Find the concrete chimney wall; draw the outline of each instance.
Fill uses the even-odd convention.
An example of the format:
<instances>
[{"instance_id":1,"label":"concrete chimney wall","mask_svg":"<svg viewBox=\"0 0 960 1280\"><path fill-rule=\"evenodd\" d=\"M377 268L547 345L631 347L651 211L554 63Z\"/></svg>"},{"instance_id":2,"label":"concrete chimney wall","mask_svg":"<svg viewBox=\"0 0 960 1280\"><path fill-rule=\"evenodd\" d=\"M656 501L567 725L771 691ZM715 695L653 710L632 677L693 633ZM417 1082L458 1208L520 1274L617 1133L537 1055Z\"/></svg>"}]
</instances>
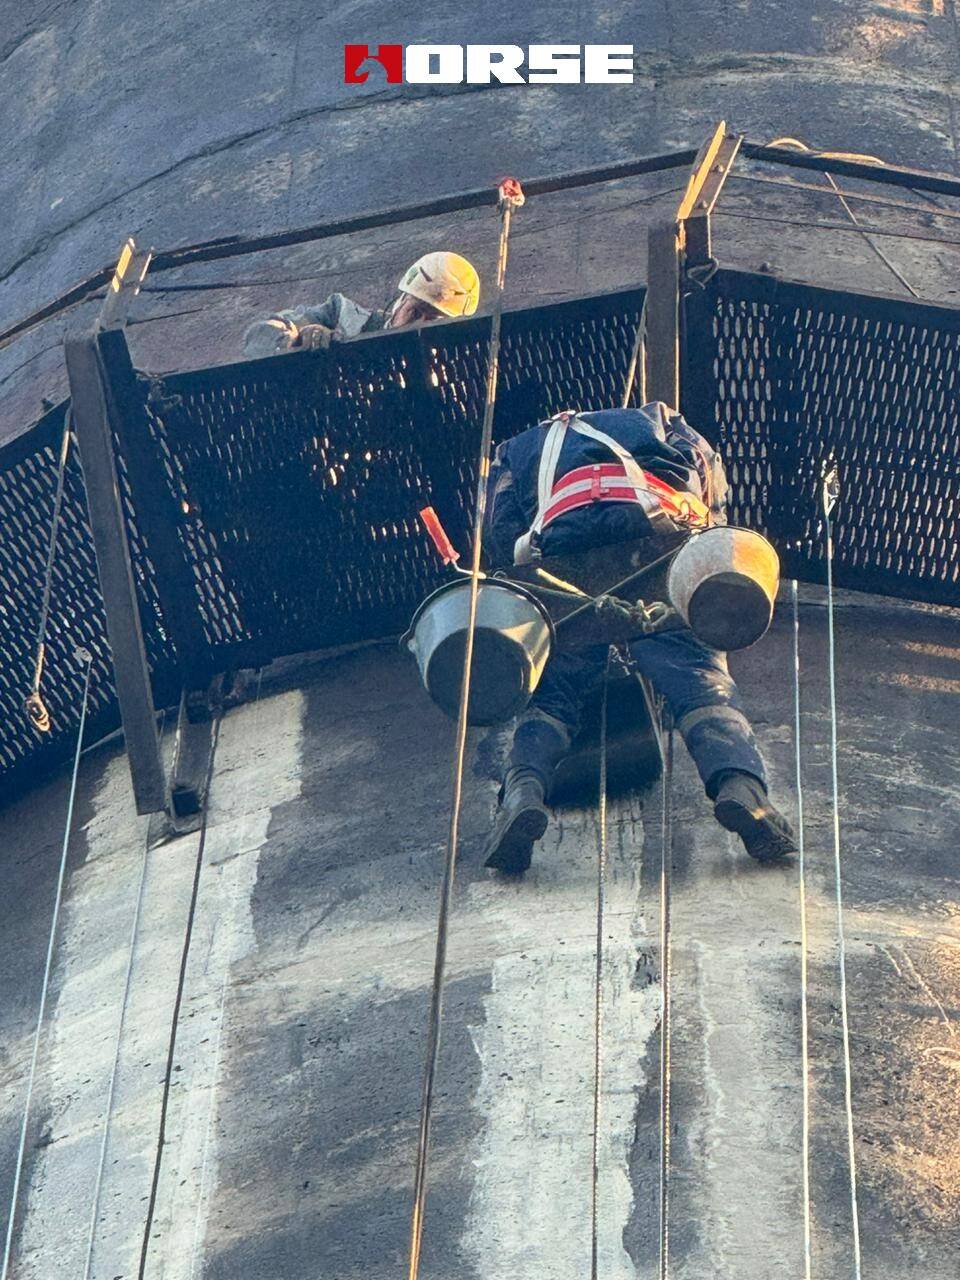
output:
<instances>
[{"instance_id":1,"label":"concrete chimney wall","mask_svg":"<svg viewBox=\"0 0 960 1280\"><path fill-rule=\"evenodd\" d=\"M224 715L214 766L207 833L156 844L133 807L125 758L112 746L86 755L27 1148L11 1278L137 1276L166 1095L166 1132L146 1253L146 1280L390 1280L404 1272L438 887L448 812L452 727L426 699L411 662L387 645L265 672L260 697ZM955 172L954 102L958 50L953 2L631 5L490 9L189 3L152 11L102 0L88 5L25 4L5 16L0 97L11 134L0 168L0 314L4 327L110 259L128 233L157 246L282 228L453 191L700 143L721 117L759 141L780 136ZM864 1276L951 1280L960 1248L960 898L957 891L959 646L956 613L844 594L838 603L841 816ZM522 885L494 881L478 864L495 788L473 777L467 787L426 1221L423 1277L568 1280L588 1273L596 813L560 814ZM799 921L797 868L756 868L718 827L680 748L675 830L672 1276L751 1280L802 1273ZM659 796L654 793L611 805L600 1227L601 1274L612 1280L656 1275ZM242 288L143 294L130 333L136 361L154 371L235 359L249 317L342 288L369 303L384 301L409 258L441 243L471 254L490 279L496 227L489 211L157 276L155 287L218 281ZM835 933L824 595L802 590L802 749L809 879L814 1276L852 1274ZM1 812L0 1222L11 1186L70 780L60 775ZM646 220L675 203L683 172L531 202L518 217L509 288L517 306L644 279ZM634 86L443 91L341 84L344 42L633 42L639 71ZM848 287L903 292L862 237L724 218L715 248L723 262ZM786 810L795 818L791 618L781 605L771 635L733 661ZM0 353L0 438L16 435L63 386L59 320ZM952 300L956 250L887 240L883 249L924 297ZM836 198L742 183L728 186L725 209L840 220ZM116 1077L95 1220L91 1230L111 1076ZM166 1055L179 992L178 1042L165 1092ZM898 211L870 207L870 220L897 226ZM199 858L191 944L179 977ZM744 165L744 174L818 180Z\"/></svg>"},{"instance_id":2,"label":"concrete chimney wall","mask_svg":"<svg viewBox=\"0 0 960 1280\"><path fill-rule=\"evenodd\" d=\"M955 90L959 52L953 0L827 0L602 4L586 9L567 4L504 5L316 4L190 0L157 10L117 0L79 6L34 2L8 7L0 53L0 112L12 135L0 169L0 200L6 232L0 251L0 316L5 327L112 260L129 234L158 249L225 236L270 232L497 183L506 173L528 178L699 144L722 119L757 141L795 135L813 147L869 153L910 165L956 171ZM221 282L224 291L148 293L136 304L131 339L140 367L161 371L234 359L248 318L347 286L364 302L382 305L413 257L446 242L474 258L490 282L495 258L495 216L488 210L159 275L150 288ZM677 171L531 202L518 220L510 266L510 301L515 304L619 287L646 278L645 219L676 205L685 174ZM623 86L388 86L374 69L365 86L343 84L343 44L399 42L630 43L636 48L636 80ZM904 292L896 277L856 232L812 235L798 227L726 217L718 225L717 251L727 263L855 288ZM20 431L38 416L40 397L66 394L58 343L63 327L93 315L95 304L49 324L0 353L1 438ZM736 181L728 186L725 209L844 221L837 197ZM926 298L955 299L956 251L924 243L883 241L883 250ZM857 206L863 222L917 229L917 217L877 206ZM819 176L766 169L751 172L826 185Z\"/></svg>"}]
</instances>

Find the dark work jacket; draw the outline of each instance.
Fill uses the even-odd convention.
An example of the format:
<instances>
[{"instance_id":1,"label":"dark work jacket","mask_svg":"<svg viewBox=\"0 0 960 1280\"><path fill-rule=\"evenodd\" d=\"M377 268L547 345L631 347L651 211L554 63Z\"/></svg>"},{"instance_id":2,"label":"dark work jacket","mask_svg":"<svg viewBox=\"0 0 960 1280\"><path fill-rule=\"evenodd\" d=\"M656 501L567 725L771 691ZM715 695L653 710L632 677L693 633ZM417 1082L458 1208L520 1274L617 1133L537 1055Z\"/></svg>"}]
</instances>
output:
<instances>
[{"instance_id":1,"label":"dark work jacket","mask_svg":"<svg viewBox=\"0 0 960 1280\"><path fill-rule=\"evenodd\" d=\"M638 408L586 411L579 415L585 422L612 437L634 457L641 467L681 492L690 493L710 507L714 524L725 522L726 481L721 461L707 441L661 401ZM537 514L538 475L542 449L550 426L549 420L528 429L497 447L488 491L486 543L492 564L499 566L512 565L514 544L529 529ZM650 522L638 503L603 501L584 506L555 518L540 534L538 544L544 556L567 554L592 547L635 539L652 533ZM570 429L562 445L555 480L582 466L617 461L609 448Z\"/></svg>"}]
</instances>

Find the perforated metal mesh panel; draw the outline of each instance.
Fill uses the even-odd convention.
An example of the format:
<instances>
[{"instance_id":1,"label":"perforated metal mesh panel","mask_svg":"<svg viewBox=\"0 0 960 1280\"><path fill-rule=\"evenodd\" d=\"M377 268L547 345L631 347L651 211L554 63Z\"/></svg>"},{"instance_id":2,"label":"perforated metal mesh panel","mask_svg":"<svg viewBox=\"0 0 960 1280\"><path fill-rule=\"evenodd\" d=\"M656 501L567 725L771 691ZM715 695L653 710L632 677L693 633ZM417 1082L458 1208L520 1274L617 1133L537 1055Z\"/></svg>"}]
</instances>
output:
<instances>
[{"instance_id":1,"label":"perforated metal mesh panel","mask_svg":"<svg viewBox=\"0 0 960 1280\"><path fill-rule=\"evenodd\" d=\"M733 485L732 520L765 531L779 547L787 574L818 580L825 576L825 546L820 509L820 482L824 464L833 459L839 468L842 495L834 514L836 582L848 587L955 605L960 599L960 311L882 298L862 297L740 273L720 271L705 291L691 297L687 320L685 409L692 422L721 444Z\"/></svg>"},{"instance_id":2,"label":"perforated metal mesh panel","mask_svg":"<svg viewBox=\"0 0 960 1280\"><path fill-rule=\"evenodd\" d=\"M169 496L168 514L191 569L206 636L218 663L262 661L280 654L403 630L418 600L440 580L440 564L416 517L421 506L435 504L456 544L466 554L467 516L475 486L474 471L483 403L489 320L357 340L321 353L300 353L165 379L151 387L147 412ZM635 292L505 317L496 431L500 439L564 406L589 407L619 401L643 296Z\"/></svg>"},{"instance_id":3,"label":"perforated metal mesh panel","mask_svg":"<svg viewBox=\"0 0 960 1280\"><path fill-rule=\"evenodd\" d=\"M0 454L0 724L0 791L29 780L68 751L79 714L85 667L75 654L80 645L93 655L89 710L92 731L106 731L118 722L115 691L93 543L88 521L82 472L75 445L69 453L52 580L52 603L46 635L46 659L41 692L51 718L51 733L42 735L29 724L23 705L32 683L44 576L55 497L58 464L66 405L53 408L31 431L8 446ZM131 521L131 545L145 607L145 641L155 669L162 676L171 656L161 629L149 619L159 615L159 603L150 567L142 552L135 524Z\"/></svg>"},{"instance_id":4,"label":"perforated metal mesh panel","mask_svg":"<svg viewBox=\"0 0 960 1280\"><path fill-rule=\"evenodd\" d=\"M443 576L416 512L430 502L465 555L485 378L488 319L360 339L325 352L296 354L159 379L135 379L103 356L122 411L117 425L118 469L147 650L158 704L215 669L263 662L283 654L401 632L418 602ZM687 300L683 408L692 422L721 445L732 484L731 519L766 532L780 549L786 573L822 578L824 549L817 504L821 462L832 455L840 465L843 493L836 515L837 581L850 586L960 606L960 448L958 394L960 312L843 294L724 271ZM0 788L8 788L68 752L79 712L82 670L72 654L79 643L93 652L92 733L117 722L115 692L78 458L69 463L51 612L44 692L55 730L41 739L21 710L30 681L64 410L62 405L0 454ZM505 317L495 436L499 440L561 408L596 408L620 403L643 293L632 291L515 313ZM160 562L177 570L174 583L156 567Z\"/></svg>"}]
</instances>

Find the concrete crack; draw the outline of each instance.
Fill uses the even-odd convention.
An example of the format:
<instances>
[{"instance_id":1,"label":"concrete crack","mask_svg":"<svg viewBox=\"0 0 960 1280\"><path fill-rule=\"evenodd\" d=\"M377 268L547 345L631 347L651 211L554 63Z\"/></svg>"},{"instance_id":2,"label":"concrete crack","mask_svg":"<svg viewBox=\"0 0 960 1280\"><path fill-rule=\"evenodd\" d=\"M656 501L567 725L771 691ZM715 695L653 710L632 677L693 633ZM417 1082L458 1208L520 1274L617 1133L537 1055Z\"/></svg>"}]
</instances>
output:
<instances>
[{"instance_id":1,"label":"concrete crack","mask_svg":"<svg viewBox=\"0 0 960 1280\"><path fill-rule=\"evenodd\" d=\"M371 105L418 103L440 95L437 90L429 89L423 94L398 94L387 90L363 96L356 101L303 109L279 121L215 141L155 172L82 213L62 226L43 234L0 275L0 283L7 281L28 262L42 253L60 237L126 198L196 162L228 151L315 117L365 109ZM486 93L511 86L458 86L443 96L457 97L478 92Z\"/></svg>"},{"instance_id":2,"label":"concrete crack","mask_svg":"<svg viewBox=\"0 0 960 1280\"><path fill-rule=\"evenodd\" d=\"M28 30L7 40L0 48L0 65L15 55L18 50L31 40L35 36L46 30L49 24L48 20L61 10L69 7L70 0L61 0L53 4L42 14L37 22Z\"/></svg>"}]
</instances>

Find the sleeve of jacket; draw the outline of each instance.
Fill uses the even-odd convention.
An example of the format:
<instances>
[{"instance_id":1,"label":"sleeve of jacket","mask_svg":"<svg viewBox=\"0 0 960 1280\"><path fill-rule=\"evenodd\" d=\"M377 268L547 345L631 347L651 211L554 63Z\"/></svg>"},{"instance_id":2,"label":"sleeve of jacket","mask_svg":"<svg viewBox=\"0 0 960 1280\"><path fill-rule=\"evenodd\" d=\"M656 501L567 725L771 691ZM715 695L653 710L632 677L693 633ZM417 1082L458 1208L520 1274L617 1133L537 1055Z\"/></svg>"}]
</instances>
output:
<instances>
[{"instance_id":1,"label":"sleeve of jacket","mask_svg":"<svg viewBox=\"0 0 960 1280\"><path fill-rule=\"evenodd\" d=\"M309 304L281 310L250 325L244 334L243 351L246 356L253 357L271 355L288 350L297 330L306 325L321 325L343 336L354 336L362 327L361 318L369 318L370 313L340 293L333 293L320 304ZM337 332L343 329L342 322L348 309L351 332L345 334Z\"/></svg>"},{"instance_id":2,"label":"sleeve of jacket","mask_svg":"<svg viewBox=\"0 0 960 1280\"><path fill-rule=\"evenodd\" d=\"M516 490L510 465L508 441L497 447L487 487L487 507L484 536L487 549L487 558L493 567L513 566L513 554L515 541L527 531L527 524Z\"/></svg>"},{"instance_id":3,"label":"sleeve of jacket","mask_svg":"<svg viewBox=\"0 0 960 1280\"><path fill-rule=\"evenodd\" d=\"M696 456L697 470L701 480L702 499L711 511L711 521L715 524L727 524L726 506L728 487L724 466L720 455L699 432L692 428L680 414L670 414L668 436L679 437L691 446Z\"/></svg>"}]
</instances>

